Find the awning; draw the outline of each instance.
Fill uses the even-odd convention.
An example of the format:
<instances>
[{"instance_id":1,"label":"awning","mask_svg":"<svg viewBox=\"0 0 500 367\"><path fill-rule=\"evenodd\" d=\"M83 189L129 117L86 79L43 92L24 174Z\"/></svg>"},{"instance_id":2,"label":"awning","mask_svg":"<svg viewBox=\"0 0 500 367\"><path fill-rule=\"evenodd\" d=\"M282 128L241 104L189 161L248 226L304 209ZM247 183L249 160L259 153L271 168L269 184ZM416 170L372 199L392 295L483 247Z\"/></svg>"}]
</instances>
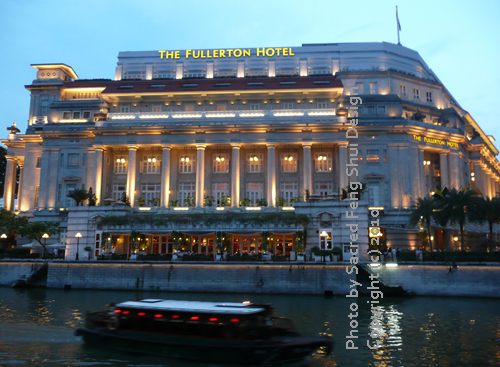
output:
<instances>
[{"instance_id":1,"label":"awning","mask_svg":"<svg viewBox=\"0 0 500 367\"><path fill-rule=\"evenodd\" d=\"M42 248L42 244L41 246L38 242L31 242L31 243L23 245L20 247L27 248Z\"/></svg>"}]
</instances>

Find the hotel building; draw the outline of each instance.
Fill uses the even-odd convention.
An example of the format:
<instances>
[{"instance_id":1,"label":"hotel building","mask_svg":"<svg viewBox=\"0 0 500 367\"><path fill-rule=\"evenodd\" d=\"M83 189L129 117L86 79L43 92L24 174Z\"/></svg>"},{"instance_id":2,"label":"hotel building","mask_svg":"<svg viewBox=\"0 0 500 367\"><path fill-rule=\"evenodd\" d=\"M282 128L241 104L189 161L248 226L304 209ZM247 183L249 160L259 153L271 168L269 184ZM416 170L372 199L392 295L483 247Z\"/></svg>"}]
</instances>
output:
<instances>
[{"instance_id":1,"label":"hotel building","mask_svg":"<svg viewBox=\"0 0 500 367\"><path fill-rule=\"evenodd\" d=\"M286 255L296 250L298 233L307 228L308 247L341 247L346 261L349 257L348 201L339 201L339 192L354 180L367 184L358 211L361 237L368 238L368 207L379 207L382 232L389 246L414 249L419 243L415 229L407 229L408 213L416 198L426 196L438 186L452 188L472 187L491 198L499 192L500 167L493 137L485 134L471 115L463 109L415 50L388 43L348 43L344 44L305 44L301 47L133 52L120 52L114 79L79 79L74 69L64 64L34 64L36 79L25 88L32 92L28 123L24 135L13 125L4 145L9 147L3 207L39 221L60 221L61 237L48 240L65 244L68 259L76 256L76 232L84 233L79 243L81 257L85 246L93 247L92 255L99 254L102 232L116 236L121 243L116 252L125 252L132 228L148 235L148 253L171 253L174 233L183 233L193 251L212 254L218 233L229 238L228 252L259 251L263 231L272 238L270 252ZM103 226L98 219L111 214L138 216L149 218L190 213L214 217L234 213L233 220L222 223L179 223ZM257 212L261 215L284 212L308 215L309 223L243 223L237 217ZM78 207L66 195L76 188L92 188L97 198L96 207ZM437 246L450 246L452 229L436 230ZM350 118L358 117L357 137L347 138ZM16 166L20 167L18 200L14 200ZM116 204L126 193L132 208ZM358 176L349 176L350 168L356 167ZM354 95L361 99L354 107Z\"/></svg>"}]
</instances>

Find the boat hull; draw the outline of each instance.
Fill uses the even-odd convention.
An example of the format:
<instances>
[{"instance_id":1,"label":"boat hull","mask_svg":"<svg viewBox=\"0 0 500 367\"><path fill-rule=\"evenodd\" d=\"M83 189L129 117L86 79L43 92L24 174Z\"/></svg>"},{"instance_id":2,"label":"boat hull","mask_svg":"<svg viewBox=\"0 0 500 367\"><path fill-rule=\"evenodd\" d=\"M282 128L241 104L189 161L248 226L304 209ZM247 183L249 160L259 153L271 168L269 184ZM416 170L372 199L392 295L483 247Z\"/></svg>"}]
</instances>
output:
<instances>
[{"instance_id":1,"label":"boat hull","mask_svg":"<svg viewBox=\"0 0 500 367\"><path fill-rule=\"evenodd\" d=\"M255 365L262 364L271 364L289 362L301 360L319 348L324 347L328 354L333 346L331 339L324 337L302 337L276 338L268 340L252 340L220 339L193 337L136 332L121 330L110 330L102 328L81 328L76 331L76 335L81 335L86 343L122 351L202 362Z\"/></svg>"}]
</instances>

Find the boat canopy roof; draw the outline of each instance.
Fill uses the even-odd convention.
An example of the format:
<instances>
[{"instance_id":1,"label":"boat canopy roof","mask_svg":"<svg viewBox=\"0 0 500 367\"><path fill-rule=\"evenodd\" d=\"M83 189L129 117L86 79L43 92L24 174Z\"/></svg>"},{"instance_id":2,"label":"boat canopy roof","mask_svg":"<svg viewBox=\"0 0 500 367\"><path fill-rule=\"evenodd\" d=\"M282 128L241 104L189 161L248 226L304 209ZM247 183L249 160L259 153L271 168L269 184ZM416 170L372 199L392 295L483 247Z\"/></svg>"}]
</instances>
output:
<instances>
[{"instance_id":1,"label":"boat canopy roof","mask_svg":"<svg viewBox=\"0 0 500 367\"><path fill-rule=\"evenodd\" d=\"M129 301L117 304L115 308L128 308L150 310L175 311L180 312L196 312L226 314L236 314L238 315L253 314L265 311L262 305L254 305L246 302L244 303L226 303L204 302L190 301L174 300L152 299L142 299L144 300L133 301Z\"/></svg>"}]
</instances>

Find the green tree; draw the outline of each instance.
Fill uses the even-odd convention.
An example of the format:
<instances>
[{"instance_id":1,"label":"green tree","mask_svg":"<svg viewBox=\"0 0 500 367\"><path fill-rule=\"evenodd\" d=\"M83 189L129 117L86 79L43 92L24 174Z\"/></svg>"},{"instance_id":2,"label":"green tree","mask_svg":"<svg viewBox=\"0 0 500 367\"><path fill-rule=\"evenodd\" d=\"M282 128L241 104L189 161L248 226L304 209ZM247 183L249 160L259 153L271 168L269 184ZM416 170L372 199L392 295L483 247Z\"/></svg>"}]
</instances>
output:
<instances>
[{"instance_id":1,"label":"green tree","mask_svg":"<svg viewBox=\"0 0 500 367\"><path fill-rule=\"evenodd\" d=\"M84 201L88 199L89 196L87 191L85 189L81 188L79 189L75 189L71 191L67 194L67 197L72 199L76 201L76 206L83 206Z\"/></svg>"},{"instance_id":2,"label":"green tree","mask_svg":"<svg viewBox=\"0 0 500 367\"><path fill-rule=\"evenodd\" d=\"M130 207L131 205L130 201L127 195L125 194L127 193L123 193L121 199L120 199L125 205Z\"/></svg>"},{"instance_id":3,"label":"green tree","mask_svg":"<svg viewBox=\"0 0 500 367\"><path fill-rule=\"evenodd\" d=\"M500 198L486 198L482 197L477 197L472 207L469 212L469 220L476 222L487 222L489 227L489 240L488 238L489 251L492 252L493 250L493 224L500 223Z\"/></svg>"},{"instance_id":4,"label":"green tree","mask_svg":"<svg viewBox=\"0 0 500 367\"><path fill-rule=\"evenodd\" d=\"M474 190L465 190L467 189L459 190L453 189L443 194L442 198L438 200L438 209L435 217L441 225L445 226L449 223L458 223L460 228L461 240L461 250L465 251L464 230L464 225L469 215L469 212L473 211L474 204L478 197L478 193Z\"/></svg>"},{"instance_id":5,"label":"green tree","mask_svg":"<svg viewBox=\"0 0 500 367\"><path fill-rule=\"evenodd\" d=\"M13 213L9 211L2 208L0 211L0 234L6 234L7 238L4 243L8 243L11 247L15 247L16 243L16 235L19 228L28 224L30 220L26 217L17 216Z\"/></svg>"},{"instance_id":6,"label":"green tree","mask_svg":"<svg viewBox=\"0 0 500 367\"><path fill-rule=\"evenodd\" d=\"M437 203L436 199L429 197L419 198L416 201L411 213L409 222L411 226L416 226L423 219L425 222L429 239L429 246L431 252L433 248L431 234L431 219L435 216L437 207Z\"/></svg>"},{"instance_id":7,"label":"green tree","mask_svg":"<svg viewBox=\"0 0 500 367\"><path fill-rule=\"evenodd\" d=\"M88 201L87 205L90 206L96 206L97 202L97 198L95 194L93 192L92 187L90 187L87 194Z\"/></svg>"},{"instance_id":8,"label":"green tree","mask_svg":"<svg viewBox=\"0 0 500 367\"><path fill-rule=\"evenodd\" d=\"M17 231L18 235L22 236L28 239L37 241L41 245L43 249L43 259L47 251L45 244L45 240L41 237L45 234L52 236L60 232L60 222L30 222L25 225L21 226Z\"/></svg>"}]
</instances>

